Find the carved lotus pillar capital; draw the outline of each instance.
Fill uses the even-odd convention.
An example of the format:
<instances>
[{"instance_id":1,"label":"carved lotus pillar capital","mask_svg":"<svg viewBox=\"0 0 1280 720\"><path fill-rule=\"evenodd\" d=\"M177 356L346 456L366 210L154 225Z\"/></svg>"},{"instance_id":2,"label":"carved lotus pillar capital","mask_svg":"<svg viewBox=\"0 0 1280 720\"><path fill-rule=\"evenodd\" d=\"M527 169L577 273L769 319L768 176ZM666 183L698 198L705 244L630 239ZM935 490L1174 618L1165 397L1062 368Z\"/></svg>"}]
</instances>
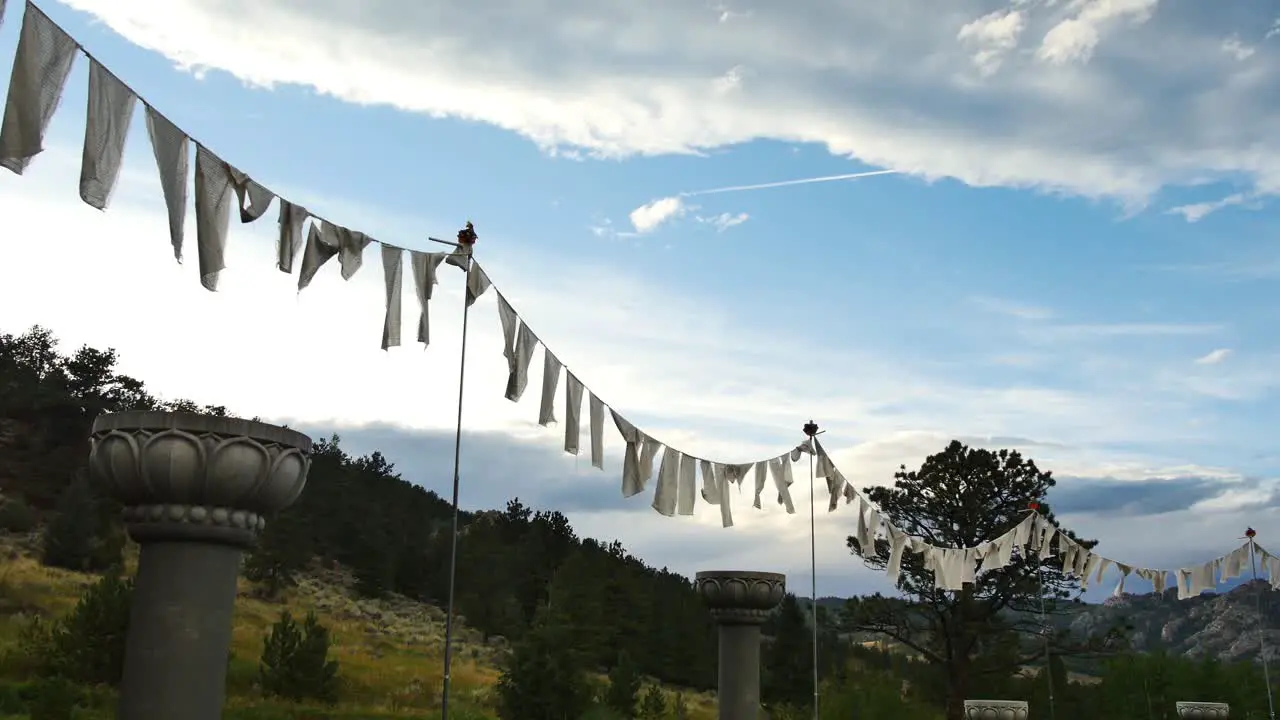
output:
<instances>
[{"instance_id":1,"label":"carved lotus pillar capital","mask_svg":"<svg viewBox=\"0 0 1280 720\"><path fill-rule=\"evenodd\" d=\"M1001 700L964 700L964 708L966 720L1027 720L1029 716L1029 704L1025 701Z\"/></svg>"},{"instance_id":2,"label":"carved lotus pillar capital","mask_svg":"<svg viewBox=\"0 0 1280 720\"><path fill-rule=\"evenodd\" d=\"M186 540L250 545L265 526L264 516L289 506L302 493L310 463L311 440L303 433L259 422L186 413L152 412L127 412L99 415L91 431L90 472L94 480L125 506L124 515L130 534L138 543L153 540Z\"/></svg>"},{"instance_id":3,"label":"carved lotus pillar capital","mask_svg":"<svg viewBox=\"0 0 1280 720\"><path fill-rule=\"evenodd\" d=\"M1185 720L1226 720L1229 716L1229 703L1178 701L1175 705L1178 718Z\"/></svg>"},{"instance_id":4,"label":"carved lotus pillar capital","mask_svg":"<svg viewBox=\"0 0 1280 720\"><path fill-rule=\"evenodd\" d=\"M695 587L718 624L762 624L770 613L782 600L786 593L785 574L745 571L706 571L696 573Z\"/></svg>"}]
</instances>

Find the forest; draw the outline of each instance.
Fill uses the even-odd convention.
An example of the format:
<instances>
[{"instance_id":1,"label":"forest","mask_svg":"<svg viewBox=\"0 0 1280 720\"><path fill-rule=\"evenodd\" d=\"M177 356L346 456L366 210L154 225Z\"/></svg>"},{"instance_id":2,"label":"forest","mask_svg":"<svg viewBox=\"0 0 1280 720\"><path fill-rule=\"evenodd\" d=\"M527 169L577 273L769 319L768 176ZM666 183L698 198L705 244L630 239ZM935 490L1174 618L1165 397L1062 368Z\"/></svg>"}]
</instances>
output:
<instances>
[{"instance_id":1,"label":"forest","mask_svg":"<svg viewBox=\"0 0 1280 720\"><path fill-rule=\"evenodd\" d=\"M1258 665L1131 651L1124 623L1083 638L1048 620L1080 603L1072 582L1039 558L1022 559L1005 570L983 574L960 594L936 591L919 558L906 559L898 594L823 601L817 610L821 718L960 719L962 699L988 697L1029 700L1035 717L1116 719L1172 718L1174 700L1230 701L1234 718L1267 718L1267 691ZM616 541L580 537L556 509L534 509L513 497L505 508L463 513L458 551L457 610L488 644L510 648L497 664L494 689L473 704L477 717L529 720L696 717L683 698L715 689L717 635L689 579L635 557ZM114 502L96 492L86 473L88 429L98 413L147 408L230 414L229 409L158 397L141 380L118 373L116 352L84 347L65 354L51 331L39 327L0 337L0 532L38 536L41 564L102 576L75 608L0 608L0 622L25 629L0 632L0 642L26 632L5 651L0 671L0 716L56 719L36 701L52 678L110 696L123 646L104 643L95 661L67 643L77 622L116 622L113 638L122 634L120 603L128 603L127 540ZM245 559L244 575L263 599L284 598L316 569L341 568L352 574L358 595L443 606L448 582L450 504L401 475L380 452L353 458L336 435L317 439L307 489L295 505L269 521L257 549ZM994 451L951 444L913 470L903 470L867 492L894 524L943 544L968 545L1011 528L1031 501L1051 517L1053 476L1013 450ZM437 717L434 704L354 714L335 679L346 671L328 652L329 637L313 615L282 614L261 641L263 656L249 660L257 675L244 692L277 697L284 704L251 717ZM808 600L789 595L765 627L761 699L771 719L813 717L813 631ZM309 648L313 690L291 690L276 669ZM849 538L850 561L882 568L890 551L883 539L870 549ZM92 717L110 702L85 700L76 717ZM298 702L317 707L297 715Z\"/></svg>"}]
</instances>

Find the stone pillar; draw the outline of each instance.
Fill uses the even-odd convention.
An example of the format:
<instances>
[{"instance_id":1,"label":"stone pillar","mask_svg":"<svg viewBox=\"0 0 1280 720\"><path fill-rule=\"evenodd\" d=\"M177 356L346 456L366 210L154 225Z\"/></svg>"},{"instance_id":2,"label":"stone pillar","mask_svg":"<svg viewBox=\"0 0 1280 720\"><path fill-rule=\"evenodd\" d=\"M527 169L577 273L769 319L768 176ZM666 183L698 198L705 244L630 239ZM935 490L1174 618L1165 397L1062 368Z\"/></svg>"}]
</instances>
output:
<instances>
[{"instance_id":1,"label":"stone pillar","mask_svg":"<svg viewBox=\"0 0 1280 720\"><path fill-rule=\"evenodd\" d=\"M999 700L964 700L964 708L966 720L1027 720L1029 716L1029 707L1027 701Z\"/></svg>"},{"instance_id":2,"label":"stone pillar","mask_svg":"<svg viewBox=\"0 0 1280 720\"><path fill-rule=\"evenodd\" d=\"M735 571L708 571L697 573L695 583L698 592L718 625L719 639L718 662L718 720L758 720L760 705L760 674L761 626L771 610L778 606L785 594L785 575L774 573Z\"/></svg>"},{"instance_id":3,"label":"stone pillar","mask_svg":"<svg viewBox=\"0 0 1280 720\"><path fill-rule=\"evenodd\" d=\"M1182 720L1226 720L1229 716L1229 705L1225 703L1180 701L1175 704L1177 716Z\"/></svg>"},{"instance_id":4,"label":"stone pillar","mask_svg":"<svg viewBox=\"0 0 1280 720\"><path fill-rule=\"evenodd\" d=\"M124 517L129 534L141 547L126 646L118 717L122 720L220 720L222 713L237 579L243 554L266 524L263 515L285 508L302 493L310 463L311 440L301 433L263 423L186 413L127 412L99 416L92 426L90 468L92 479L124 505Z\"/></svg>"}]
</instances>

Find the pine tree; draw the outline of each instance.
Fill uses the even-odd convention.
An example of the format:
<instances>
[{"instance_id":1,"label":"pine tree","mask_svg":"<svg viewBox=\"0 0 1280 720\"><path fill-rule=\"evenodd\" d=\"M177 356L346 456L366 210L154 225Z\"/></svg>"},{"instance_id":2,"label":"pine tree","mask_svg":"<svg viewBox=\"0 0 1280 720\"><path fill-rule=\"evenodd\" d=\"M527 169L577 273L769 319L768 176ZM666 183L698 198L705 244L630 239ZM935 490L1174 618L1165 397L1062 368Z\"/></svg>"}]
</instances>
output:
<instances>
[{"instance_id":1,"label":"pine tree","mask_svg":"<svg viewBox=\"0 0 1280 720\"><path fill-rule=\"evenodd\" d=\"M123 534L111 519L112 506L95 493L87 480L81 477L74 480L59 497L55 515L46 527L42 540L42 561L45 565L83 572L98 572L120 564L124 542Z\"/></svg>"},{"instance_id":2,"label":"pine tree","mask_svg":"<svg viewBox=\"0 0 1280 720\"><path fill-rule=\"evenodd\" d=\"M1042 662L1044 647L1039 620L1033 617L1043 609L1050 615L1062 614L1081 591L1078 581L1065 574L1057 557L1042 559L1035 553L1018 554L1003 570L983 573L960 591L938 591L922 556L910 552L903 556L898 588L906 598L885 597L879 594L851 601L846 609L849 632L874 632L907 646L946 676L946 720L961 720L973 683L981 678L1012 674L1029 663ZM1002 535L1022 521L1033 502L1045 518L1056 523L1044 497L1057 481L1016 451L972 448L953 440L942 452L928 457L916 472L902 467L894 476L894 486L867 488L866 496L894 526L912 536L925 537L939 547L970 548ZM872 567L884 569L890 554L889 543L881 538L874 547L862 548L855 537L848 538L848 548ZM1055 655L1087 652L1092 641L1079 642L1062 633L1050 638ZM1068 537L1090 550L1097 542L1078 538L1064 527L1058 537Z\"/></svg>"},{"instance_id":3,"label":"pine tree","mask_svg":"<svg viewBox=\"0 0 1280 720\"><path fill-rule=\"evenodd\" d=\"M509 663L498 683L498 715L503 720L560 720L582 717L592 702L590 686L566 639L564 629L541 621L520 641L515 644Z\"/></svg>"},{"instance_id":4,"label":"pine tree","mask_svg":"<svg viewBox=\"0 0 1280 720\"><path fill-rule=\"evenodd\" d=\"M48 674L61 676L84 685L118 685L123 675L124 652L133 596L133 582L113 574L108 574L89 587L68 615L55 623L50 630L45 670Z\"/></svg>"},{"instance_id":5,"label":"pine tree","mask_svg":"<svg viewBox=\"0 0 1280 720\"><path fill-rule=\"evenodd\" d=\"M245 561L244 570L245 578L261 584L267 598L274 599L285 587L293 586L295 573L304 568L312 556L311 543L297 514L285 511L269 522L255 549Z\"/></svg>"},{"instance_id":6,"label":"pine tree","mask_svg":"<svg viewBox=\"0 0 1280 720\"><path fill-rule=\"evenodd\" d=\"M665 720L667 708L665 697L660 687L655 684L648 687L641 699L639 717L643 720Z\"/></svg>"},{"instance_id":7,"label":"pine tree","mask_svg":"<svg viewBox=\"0 0 1280 720\"><path fill-rule=\"evenodd\" d=\"M617 661L609 673L609 684L605 697L605 704L623 718L627 720L633 720L636 716L636 707L641 686L641 679L628 653L624 651L619 654Z\"/></svg>"},{"instance_id":8,"label":"pine tree","mask_svg":"<svg viewBox=\"0 0 1280 720\"><path fill-rule=\"evenodd\" d=\"M260 684L265 694L293 700L313 699L334 703L337 693L337 662L328 659L330 644L328 630L320 624L314 613L308 613L300 627L288 610L284 610L265 640L259 668Z\"/></svg>"},{"instance_id":9,"label":"pine tree","mask_svg":"<svg viewBox=\"0 0 1280 720\"><path fill-rule=\"evenodd\" d=\"M809 707L813 693L812 676L812 629L796 597L788 592L771 620L772 639L762 654L762 700L770 707L783 705L797 707Z\"/></svg>"}]
</instances>

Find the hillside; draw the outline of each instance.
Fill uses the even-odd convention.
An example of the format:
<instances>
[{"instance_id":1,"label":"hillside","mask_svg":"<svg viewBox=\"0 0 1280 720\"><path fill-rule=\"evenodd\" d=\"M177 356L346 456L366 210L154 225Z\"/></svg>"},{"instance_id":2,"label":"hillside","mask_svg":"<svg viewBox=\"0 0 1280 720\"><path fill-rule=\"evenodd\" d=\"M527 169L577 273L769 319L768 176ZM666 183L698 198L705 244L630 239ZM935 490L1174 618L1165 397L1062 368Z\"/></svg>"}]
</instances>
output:
<instances>
[{"instance_id":1,"label":"hillside","mask_svg":"<svg viewBox=\"0 0 1280 720\"><path fill-rule=\"evenodd\" d=\"M347 571L323 568L316 564L300 575L295 586L271 601L261 597L261 588L242 578L237 599L228 685L228 716L264 717L258 713L277 706L290 714L270 717L315 717L285 703L264 701L255 688L258 659L268 628L286 607L297 616L313 610L332 633L332 656L339 662L344 717L427 717L423 713L439 706L444 616L438 608L395 595L379 599L363 598L355 589L355 578ZM0 573L0 659L14 649L26 618L32 614L56 616L68 611L96 576L45 567L35 560L38 536L0 533L0 557L5 558ZM461 618L455 628L457 643L452 675L455 701L464 720L491 717L493 689L510 648L504 638L486 637ZM709 720L714 714L714 695L684 691L692 720ZM137 548L126 554L132 566Z\"/></svg>"},{"instance_id":2,"label":"hillside","mask_svg":"<svg viewBox=\"0 0 1280 720\"><path fill-rule=\"evenodd\" d=\"M714 685L716 644L713 623L687 578L646 565L618 543L579 538L563 514L555 511L536 511L513 499L504 510L462 514L456 597L458 610L486 640L518 642L546 607L554 608L555 619L574 628L572 642L589 668L609 668L626 652L641 672L684 688L707 689ZM272 588L286 588L317 559L325 567L341 566L352 571L357 592L375 600L392 594L438 607L447 593L450 505L437 495L400 476L381 454L349 457L337 436L316 442L307 487L297 503L269 521L257 551L246 561L246 575ZM92 419L102 412L147 408L196 410L192 402L160 400L149 393L142 381L117 373L115 353L86 347L65 355L49 331L36 327L21 335L0 335L0 494L22 501L46 517L73 480L86 478L87 438ZM81 530L106 548L122 537L118 509L102 497ZM226 414L226 408L205 407L203 413Z\"/></svg>"},{"instance_id":3,"label":"hillside","mask_svg":"<svg viewBox=\"0 0 1280 720\"><path fill-rule=\"evenodd\" d=\"M448 588L450 507L440 496L400 476L383 455L349 456L337 435L315 441L307 487L295 505L269 520L256 549L246 557L239 586L228 686L229 719L436 718L442 676L443 602ZM557 510L534 510L514 498L503 508L461 514L456 597L460 624L454 677L456 720L493 718L503 697L505 720L519 720L531 702L545 709L559 698L585 698L583 705L543 716L616 720L606 688L628 686L603 679L620 668L685 699L689 719L712 715L718 643L710 614L687 578L646 564L618 543L580 537ZM115 372L115 353L86 348L64 355L49 332L36 328L20 336L0 334L0 717L27 712L45 674L27 659L33 619L65 616L96 575L120 562L131 572L138 550L126 541L117 504L95 492L85 469L89 425L98 413L145 408L228 414L226 409L155 398L140 381ZM934 720L953 693L947 668L873 635L846 633L841 622L844 599L818 598L818 668L824 688L824 716ZM1054 623L1080 634L1102 634L1117 625L1132 625L1135 648L1250 659L1252 607L1244 590L1185 603L1170 599L1124 598L1100 606L1074 605ZM330 630L341 679L336 707L302 708L266 698L257 673L267 629L287 608L297 617L313 610ZM1199 697L1215 697L1223 671L1254 685L1253 668L1202 666L1185 658L1137 655L1114 647L1105 664L1055 656L1050 677L1083 717L1104 701L1134 704L1132 673L1163 677L1167 693L1181 692L1189 677L1206 688ZM764 625L761 695L770 708L800 712L813 699L810 601L789 596ZM1041 704L1047 684L1034 678L1044 667L1023 667L1003 654L1019 641L1006 633L990 645L997 671L973 676L967 690L990 697L1028 697ZM110 716L113 675L76 678L90 719ZM504 672L508 681L521 672L538 694L511 699L511 684L495 685ZM61 637L123 637L120 623ZM544 670L571 684L545 685ZM929 610L900 600L913 614Z\"/></svg>"},{"instance_id":4,"label":"hillside","mask_svg":"<svg viewBox=\"0 0 1280 720\"><path fill-rule=\"evenodd\" d=\"M1264 640L1268 661L1280 661L1280 591L1273 590L1266 581L1241 583L1222 593L1209 593L1187 600L1178 600L1174 588L1162 594L1127 594L1098 603L1083 603L1064 605L1060 614L1049 617L1050 626L1083 637L1099 637L1114 628L1123 628L1128 636L1130 649L1145 653L1161 652L1193 659L1211 657L1223 662L1259 662L1260 641ZM864 646L881 648L906 655L913 654L898 643L857 633L849 637ZM1097 664L1096 660L1072 660L1069 664L1080 671L1078 678L1088 682ZM823 596L819 601L819 608L837 613L847 600ZM800 597L799 601L808 613L810 600ZM1261 595L1261 631L1258 601L1259 591Z\"/></svg>"},{"instance_id":5,"label":"hillside","mask_svg":"<svg viewBox=\"0 0 1280 720\"><path fill-rule=\"evenodd\" d=\"M1259 656L1260 640L1265 639L1268 660L1280 659L1280 594L1263 581L1241 585L1221 594L1207 594L1187 600L1178 600L1174 589L1163 594L1125 595L1096 604L1082 606L1068 621L1072 631L1084 634L1096 632L1100 628L1120 624L1132 626L1131 637L1133 648L1142 652L1161 651L1189 657L1212 657L1228 662L1256 660ZM1264 632L1259 631L1258 590L1262 592L1262 616Z\"/></svg>"}]
</instances>

